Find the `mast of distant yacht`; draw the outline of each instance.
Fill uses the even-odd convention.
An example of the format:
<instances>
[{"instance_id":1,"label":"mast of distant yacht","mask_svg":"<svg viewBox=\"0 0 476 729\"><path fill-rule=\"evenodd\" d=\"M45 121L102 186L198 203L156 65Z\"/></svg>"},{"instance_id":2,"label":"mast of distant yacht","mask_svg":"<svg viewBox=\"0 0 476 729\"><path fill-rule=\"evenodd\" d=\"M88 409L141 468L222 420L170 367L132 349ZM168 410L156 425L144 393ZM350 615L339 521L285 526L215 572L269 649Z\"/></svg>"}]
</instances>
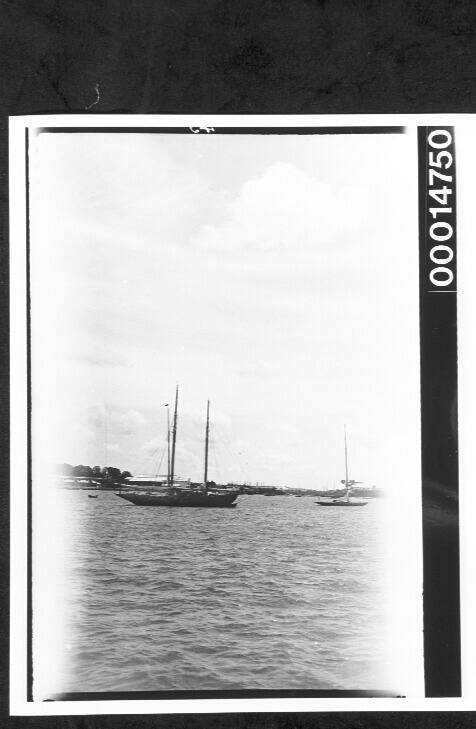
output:
<instances>
[{"instance_id":1,"label":"mast of distant yacht","mask_svg":"<svg viewBox=\"0 0 476 729\"><path fill-rule=\"evenodd\" d=\"M170 486L170 468L171 464L170 459L170 425L169 408L169 404L166 405L167 411L167 485Z\"/></svg>"},{"instance_id":2,"label":"mast of distant yacht","mask_svg":"<svg viewBox=\"0 0 476 729\"><path fill-rule=\"evenodd\" d=\"M206 426L205 449L205 454L204 477L204 483L205 489L207 489L208 467L208 459L209 437L209 414L210 402L208 399L207 404L207 415Z\"/></svg>"},{"instance_id":3,"label":"mast of distant yacht","mask_svg":"<svg viewBox=\"0 0 476 729\"><path fill-rule=\"evenodd\" d=\"M174 416L172 434L172 452L171 456L170 477L169 485L173 486L174 479L175 457L176 440L177 426L177 417L178 395L178 384L176 390Z\"/></svg>"},{"instance_id":4,"label":"mast of distant yacht","mask_svg":"<svg viewBox=\"0 0 476 729\"><path fill-rule=\"evenodd\" d=\"M349 501L349 489L348 466L348 461L347 444L346 431L346 427L344 424L344 435L345 457L345 478L346 496L346 500Z\"/></svg>"}]
</instances>

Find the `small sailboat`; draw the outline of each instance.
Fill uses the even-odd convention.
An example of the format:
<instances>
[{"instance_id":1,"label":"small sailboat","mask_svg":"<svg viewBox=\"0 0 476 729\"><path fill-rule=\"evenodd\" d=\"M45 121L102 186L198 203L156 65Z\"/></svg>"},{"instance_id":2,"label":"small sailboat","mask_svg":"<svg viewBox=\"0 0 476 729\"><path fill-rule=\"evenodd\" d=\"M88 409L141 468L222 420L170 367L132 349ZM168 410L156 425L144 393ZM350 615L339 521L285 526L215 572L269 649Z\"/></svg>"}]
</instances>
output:
<instances>
[{"instance_id":1,"label":"small sailboat","mask_svg":"<svg viewBox=\"0 0 476 729\"><path fill-rule=\"evenodd\" d=\"M207 412L205 438L205 454L204 479L202 484L193 484L175 479L175 461L177 425L178 385L176 389L174 416L172 431L172 448L170 454L170 427L167 431L168 463L167 482L159 489L151 489L147 491L115 493L116 495L136 505L149 506L194 507L222 508L233 507L240 491L217 487L209 488L208 475L209 423L210 400L207 404Z\"/></svg>"},{"instance_id":2,"label":"small sailboat","mask_svg":"<svg viewBox=\"0 0 476 729\"><path fill-rule=\"evenodd\" d=\"M352 487L356 482L353 480L349 480L348 473L348 462L347 445L346 428L344 425L344 440L345 462L345 481L343 481L346 493L343 497L326 500L324 502L319 496L319 501L315 502L317 504L321 506L331 506L344 507L365 506L369 502L360 500L352 500L348 497Z\"/></svg>"}]
</instances>

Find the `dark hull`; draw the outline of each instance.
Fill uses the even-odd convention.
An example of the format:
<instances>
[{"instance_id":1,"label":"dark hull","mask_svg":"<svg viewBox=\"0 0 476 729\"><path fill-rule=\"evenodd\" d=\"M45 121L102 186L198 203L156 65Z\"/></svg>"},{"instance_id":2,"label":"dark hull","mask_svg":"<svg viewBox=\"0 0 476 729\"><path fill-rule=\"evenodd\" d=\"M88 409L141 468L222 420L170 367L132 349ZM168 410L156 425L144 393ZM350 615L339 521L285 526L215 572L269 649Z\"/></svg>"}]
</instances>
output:
<instances>
[{"instance_id":1,"label":"dark hull","mask_svg":"<svg viewBox=\"0 0 476 729\"><path fill-rule=\"evenodd\" d=\"M235 501L238 495L235 493L217 494L211 493L187 493L183 492L179 494L150 494L128 493L117 493L116 495L136 505L143 506L192 507L219 508L228 508L236 506Z\"/></svg>"},{"instance_id":2,"label":"dark hull","mask_svg":"<svg viewBox=\"0 0 476 729\"><path fill-rule=\"evenodd\" d=\"M369 502L343 502L332 501L328 502L314 502L321 506L344 507L352 507L365 506Z\"/></svg>"}]
</instances>

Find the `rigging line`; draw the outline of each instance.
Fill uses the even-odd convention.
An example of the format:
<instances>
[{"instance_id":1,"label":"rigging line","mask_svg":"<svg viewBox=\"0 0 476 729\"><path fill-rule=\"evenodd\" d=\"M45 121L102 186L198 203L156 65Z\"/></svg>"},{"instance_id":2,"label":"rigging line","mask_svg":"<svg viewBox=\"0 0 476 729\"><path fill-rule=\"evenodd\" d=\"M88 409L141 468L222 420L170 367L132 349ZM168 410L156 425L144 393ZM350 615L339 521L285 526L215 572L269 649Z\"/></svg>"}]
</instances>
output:
<instances>
[{"instance_id":1,"label":"rigging line","mask_svg":"<svg viewBox=\"0 0 476 729\"><path fill-rule=\"evenodd\" d=\"M140 472L146 471L146 466L153 465L161 447L160 443L152 452L150 455L144 457L140 463L139 468Z\"/></svg>"},{"instance_id":2,"label":"rigging line","mask_svg":"<svg viewBox=\"0 0 476 729\"><path fill-rule=\"evenodd\" d=\"M223 475L219 466L217 456L217 450L215 446L215 443L212 439L209 443L209 448L211 445L211 452L214 463L214 467L216 476L213 480L218 483L223 481Z\"/></svg>"},{"instance_id":3,"label":"rigging line","mask_svg":"<svg viewBox=\"0 0 476 729\"><path fill-rule=\"evenodd\" d=\"M160 447L162 446L158 445L147 458L146 461L147 463L151 461L155 461L160 451Z\"/></svg>"},{"instance_id":4,"label":"rigging line","mask_svg":"<svg viewBox=\"0 0 476 729\"><path fill-rule=\"evenodd\" d=\"M167 449L167 445L160 441L153 455L153 472L157 475L159 474L162 463ZM159 455L160 453L160 459L157 467L156 465Z\"/></svg>"},{"instance_id":5,"label":"rigging line","mask_svg":"<svg viewBox=\"0 0 476 729\"><path fill-rule=\"evenodd\" d=\"M160 445L156 447L155 447L153 451L148 455L146 457L143 461L142 463L147 464L151 461L155 461L160 449Z\"/></svg>"},{"instance_id":6,"label":"rigging line","mask_svg":"<svg viewBox=\"0 0 476 729\"><path fill-rule=\"evenodd\" d=\"M162 451L161 457L154 475L156 479L159 476L161 467L164 459L166 449L164 448Z\"/></svg>"}]
</instances>

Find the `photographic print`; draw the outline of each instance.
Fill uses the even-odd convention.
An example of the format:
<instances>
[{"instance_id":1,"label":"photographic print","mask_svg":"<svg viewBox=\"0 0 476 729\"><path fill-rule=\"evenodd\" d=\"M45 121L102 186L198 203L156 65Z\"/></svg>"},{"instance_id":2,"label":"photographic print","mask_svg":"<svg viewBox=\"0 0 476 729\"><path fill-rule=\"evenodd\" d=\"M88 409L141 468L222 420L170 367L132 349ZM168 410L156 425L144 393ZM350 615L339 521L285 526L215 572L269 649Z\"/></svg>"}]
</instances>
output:
<instances>
[{"instance_id":1,"label":"photographic print","mask_svg":"<svg viewBox=\"0 0 476 729\"><path fill-rule=\"evenodd\" d=\"M168 702L189 699L390 700L396 703L425 697L424 659L420 317L421 200L429 200L429 288L435 297L456 297L454 138L447 125L418 139L417 126L375 118L373 123L241 118L206 120L104 117L55 118L30 120L15 136L25 191L11 230L19 235L14 264L24 275L12 292L25 317L16 331L17 351L25 355L24 369L17 369L18 445L11 507L26 518L13 531L19 568L14 579L28 616L15 655L24 669L17 687L32 705L81 705L94 700ZM418 152L430 155L433 177L422 194Z\"/></svg>"}]
</instances>

